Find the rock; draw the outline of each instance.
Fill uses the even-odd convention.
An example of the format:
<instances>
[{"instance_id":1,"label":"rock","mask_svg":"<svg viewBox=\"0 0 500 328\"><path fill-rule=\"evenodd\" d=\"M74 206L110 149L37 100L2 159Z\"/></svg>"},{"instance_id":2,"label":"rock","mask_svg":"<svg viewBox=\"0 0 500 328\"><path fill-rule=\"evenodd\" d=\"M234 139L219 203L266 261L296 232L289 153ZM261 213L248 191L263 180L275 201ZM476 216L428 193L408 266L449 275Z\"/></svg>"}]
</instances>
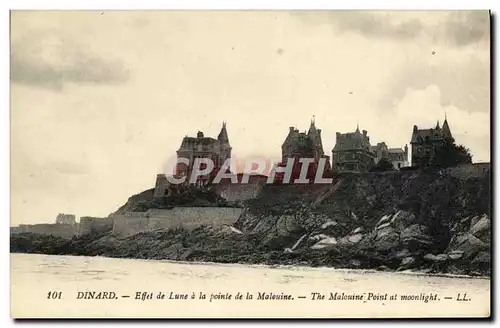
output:
<instances>
[{"instance_id":1,"label":"rock","mask_svg":"<svg viewBox=\"0 0 500 328\"><path fill-rule=\"evenodd\" d=\"M309 240L316 241L318 241L322 239L330 238L330 236L323 234L319 234L309 237Z\"/></svg>"},{"instance_id":2,"label":"rock","mask_svg":"<svg viewBox=\"0 0 500 328\"><path fill-rule=\"evenodd\" d=\"M471 262L473 264L489 264L491 260L490 252L482 251L478 253Z\"/></svg>"},{"instance_id":3,"label":"rock","mask_svg":"<svg viewBox=\"0 0 500 328\"><path fill-rule=\"evenodd\" d=\"M403 258L399 267L397 270L398 271L406 270L411 268L415 266L416 262L416 260L415 258L410 256L411 257L407 257Z\"/></svg>"},{"instance_id":4,"label":"rock","mask_svg":"<svg viewBox=\"0 0 500 328\"><path fill-rule=\"evenodd\" d=\"M355 260L350 260L350 262L349 262L352 266L356 267L360 267L361 266L361 262L358 260L353 259Z\"/></svg>"},{"instance_id":5,"label":"rock","mask_svg":"<svg viewBox=\"0 0 500 328\"><path fill-rule=\"evenodd\" d=\"M377 231L375 239L374 244L375 249L379 251L387 251L392 249L400 244L399 234L394 228L390 227L386 227Z\"/></svg>"},{"instance_id":6,"label":"rock","mask_svg":"<svg viewBox=\"0 0 500 328\"><path fill-rule=\"evenodd\" d=\"M463 251L453 251L449 253L448 252L448 257L452 260L456 260L462 258L464 253Z\"/></svg>"},{"instance_id":7,"label":"rock","mask_svg":"<svg viewBox=\"0 0 500 328\"><path fill-rule=\"evenodd\" d=\"M489 242L490 238L490 224L490 220L487 215L483 215L474 225L471 224L470 232L471 234L485 242Z\"/></svg>"},{"instance_id":8,"label":"rock","mask_svg":"<svg viewBox=\"0 0 500 328\"><path fill-rule=\"evenodd\" d=\"M406 257L402 259L401 264L401 265L406 267L412 264L416 261L414 257Z\"/></svg>"},{"instance_id":9,"label":"rock","mask_svg":"<svg viewBox=\"0 0 500 328\"><path fill-rule=\"evenodd\" d=\"M436 262L443 262L448 260L449 258L447 254L440 254L436 255L432 254L426 254L424 257L424 259L429 261Z\"/></svg>"},{"instance_id":10,"label":"rock","mask_svg":"<svg viewBox=\"0 0 500 328\"><path fill-rule=\"evenodd\" d=\"M418 248L424 246L433 245L432 238L428 234L428 228L424 226L417 224L413 224L403 230L400 235L400 239L402 244L408 246L416 247Z\"/></svg>"},{"instance_id":11,"label":"rock","mask_svg":"<svg viewBox=\"0 0 500 328\"><path fill-rule=\"evenodd\" d=\"M326 247L327 247L338 244L336 238L332 237L328 238L323 239L311 247L311 249L322 249Z\"/></svg>"},{"instance_id":12,"label":"rock","mask_svg":"<svg viewBox=\"0 0 500 328\"><path fill-rule=\"evenodd\" d=\"M380 265L382 266L377 267L376 270L379 271L392 271L391 269L384 265Z\"/></svg>"},{"instance_id":13,"label":"rock","mask_svg":"<svg viewBox=\"0 0 500 328\"><path fill-rule=\"evenodd\" d=\"M336 226L337 224L337 222L335 221L329 221L325 222L325 223L321 225L321 229L326 229L328 227L332 226Z\"/></svg>"},{"instance_id":14,"label":"rock","mask_svg":"<svg viewBox=\"0 0 500 328\"><path fill-rule=\"evenodd\" d=\"M364 235L360 233L359 233L352 235L347 238L349 242L354 243L354 244L360 242L362 239Z\"/></svg>"},{"instance_id":15,"label":"rock","mask_svg":"<svg viewBox=\"0 0 500 328\"><path fill-rule=\"evenodd\" d=\"M473 226L477 224L476 223L482 218L480 216L476 216L472 218L470 222L470 228L468 229L472 229Z\"/></svg>"},{"instance_id":16,"label":"rock","mask_svg":"<svg viewBox=\"0 0 500 328\"><path fill-rule=\"evenodd\" d=\"M235 228L234 227L225 225L226 226L222 226L214 231L214 235L220 237L225 237L236 234L242 234L242 232Z\"/></svg>"},{"instance_id":17,"label":"rock","mask_svg":"<svg viewBox=\"0 0 500 328\"><path fill-rule=\"evenodd\" d=\"M404 249L400 251L398 251L395 255L395 257L398 259L402 259L409 256L410 255L410 251L408 249Z\"/></svg>"},{"instance_id":18,"label":"rock","mask_svg":"<svg viewBox=\"0 0 500 328\"><path fill-rule=\"evenodd\" d=\"M353 234L355 234L360 233L364 231L363 227L359 227L355 229L352 233Z\"/></svg>"},{"instance_id":19,"label":"rock","mask_svg":"<svg viewBox=\"0 0 500 328\"><path fill-rule=\"evenodd\" d=\"M467 232L466 233L462 233L453 237L448 247L447 251L448 255L451 252L459 251L463 252L462 258L466 259L470 258L476 254L480 251L488 249L488 244L485 243L478 238L472 234Z\"/></svg>"},{"instance_id":20,"label":"rock","mask_svg":"<svg viewBox=\"0 0 500 328\"><path fill-rule=\"evenodd\" d=\"M243 232L238 229L233 227L232 225L230 228L232 232L236 233L237 234L243 234Z\"/></svg>"},{"instance_id":21,"label":"rock","mask_svg":"<svg viewBox=\"0 0 500 328\"><path fill-rule=\"evenodd\" d=\"M293 246L291 250L292 250L292 251L296 249L304 239L306 236L306 234L304 234Z\"/></svg>"},{"instance_id":22,"label":"rock","mask_svg":"<svg viewBox=\"0 0 500 328\"><path fill-rule=\"evenodd\" d=\"M411 224L415 221L415 215L411 212L403 210L401 210L394 214L394 215L390 221L391 226L392 226L400 231Z\"/></svg>"},{"instance_id":23,"label":"rock","mask_svg":"<svg viewBox=\"0 0 500 328\"><path fill-rule=\"evenodd\" d=\"M378 226L390 221L390 216L388 215L384 215L377 223L375 226L375 227L379 227Z\"/></svg>"},{"instance_id":24,"label":"rock","mask_svg":"<svg viewBox=\"0 0 500 328\"><path fill-rule=\"evenodd\" d=\"M468 217L466 217L462 219L461 218L460 223L462 223L463 224L467 222L470 218Z\"/></svg>"},{"instance_id":25,"label":"rock","mask_svg":"<svg viewBox=\"0 0 500 328\"><path fill-rule=\"evenodd\" d=\"M376 227L375 230L379 230L383 229L387 227L390 227L391 223L389 222L385 222L387 223L383 223L383 224Z\"/></svg>"},{"instance_id":26,"label":"rock","mask_svg":"<svg viewBox=\"0 0 500 328\"><path fill-rule=\"evenodd\" d=\"M350 245L359 243L363 238L364 235L360 233L353 235L349 235L342 238L338 240L338 244L345 245Z\"/></svg>"}]
</instances>

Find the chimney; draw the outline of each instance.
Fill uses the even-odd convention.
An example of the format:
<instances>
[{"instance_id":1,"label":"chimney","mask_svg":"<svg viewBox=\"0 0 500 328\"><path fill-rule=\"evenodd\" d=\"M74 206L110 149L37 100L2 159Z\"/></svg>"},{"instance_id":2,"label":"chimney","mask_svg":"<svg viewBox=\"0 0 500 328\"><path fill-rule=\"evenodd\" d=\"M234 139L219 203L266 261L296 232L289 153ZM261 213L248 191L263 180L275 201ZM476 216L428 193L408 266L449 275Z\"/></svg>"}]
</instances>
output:
<instances>
[{"instance_id":1,"label":"chimney","mask_svg":"<svg viewBox=\"0 0 500 328\"><path fill-rule=\"evenodd\" d=\"M321 129L317 129L317 132L320 136L321 134Z\"/></svg>"},{"instance_id":2,"label":"chimney","mask_svg":"<svg viewBox=\"0 0 500 328\"><path fill-rule=\"evenodd\" d=\"M204 136L203 132L199 131L197 133L197 138L203 138Z\"/></svg>"},{"instance_id":3,"label":"chimney","mask_svg":"<svg viewBox=\"0 0 500 328\"><path fill-rule=\"evenodd\" d=\"M289 129L290 132L293 132L294 131L294 127L292 126L290 126Z\"/></svg>"},{"instance_id":4,"label":"chimney","mask_svg":"<svg viewBox=\"0 0 500 328\"><path fill-rule=\"evenodd\" d=\"M340 138L341 134L340 132L336 132L336 135L337 139Z\"/></svg>"},{"instance_id":5,"label":"chimney","mask_svg":"<svg viewBox=\"0 0 500 328\"><path fill-rule=\"evenodd\" d=\"M366 138L367 134L367 130L362 130L363 136L365 136Z\"/></svg>"},{"instance_id":6,"label":"chimney","mask_svg":"<svg viewBox=\"0 0 500 328\"><path fill-rule=\"evenodd\" d=\"M413 132L417 132L418 130L418 129L417 125L414 125L413 128Z\"/></svg>"}]
</instances>

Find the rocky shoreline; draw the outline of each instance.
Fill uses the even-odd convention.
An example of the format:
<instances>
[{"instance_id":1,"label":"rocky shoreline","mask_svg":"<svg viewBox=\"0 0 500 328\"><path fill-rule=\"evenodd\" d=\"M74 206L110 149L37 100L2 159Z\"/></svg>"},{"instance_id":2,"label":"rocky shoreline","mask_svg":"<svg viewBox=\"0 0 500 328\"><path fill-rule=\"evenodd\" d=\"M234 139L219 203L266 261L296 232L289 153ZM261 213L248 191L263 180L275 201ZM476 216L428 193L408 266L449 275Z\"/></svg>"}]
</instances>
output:
<instances>
[{"instance_id":1,"label":"rocky shoreline","mask_svg":"<svg viewBox=\"0 0 500 328\"><path fill-rule=\"evenodd\" d=\"M100 256L124 258L248 264L318 266L345 269L370 269L390 271L409 271L476 276L489 276L491 271L491 200L490 177L461 179L437 171L343 176L340 182L330 186L304 185L266 185L257 197L243 203L243 213L232 226L201 226L189 231L185 228L140 232L127 238L111 231L97 232L75 237L69 240L47 235L28 233L11 234L11 252L62 255ZM126 211L141 205L143 210L158 205L152 200L146 201L130 199L119 211ZM176 196L176 204L190 206L202 196L193 196L181 204L182 197ZM166 198L165 204L174 201Z\"/></svg>"},{"instance_id":2,"label":"rocky shoreline","mask_svg":"<svg viewBox=\"0 0 500 328\"><path fill-rule=\"evenodd\" d=\"M333 237L323 238L318 241L315 235L302 238L303 245L297 245L295 249L273 250L258 245L258 240L242 233L239 229L229 226L214 228L208 226L200 227L191 231L182 229L141 233L125 238L119 238L112 233L90 234L68 240L52 236L27 233L11 235L11 252L20 253L34 253L56 255L102 256L106 257L205 262L274 265L295 265L315 267L330 267L342 269L373 269L383 271L400 271L409 270L432 274L436 273L475 276L490 276L490 261L489 244L483 242L472 233L481 234L485 237L489 234L489 218L485 216L468 219L461 222L462 226L468 223L471 228L454 236L445 252L434 255L424 228L413 225L404 228L404 220L411 220L412 214L401 211L392 216L383 217L373 231L364 234L362 228L337 240ZM399 224L401 229L399 239L394 238Z\"/></svg>"}]
</instances>

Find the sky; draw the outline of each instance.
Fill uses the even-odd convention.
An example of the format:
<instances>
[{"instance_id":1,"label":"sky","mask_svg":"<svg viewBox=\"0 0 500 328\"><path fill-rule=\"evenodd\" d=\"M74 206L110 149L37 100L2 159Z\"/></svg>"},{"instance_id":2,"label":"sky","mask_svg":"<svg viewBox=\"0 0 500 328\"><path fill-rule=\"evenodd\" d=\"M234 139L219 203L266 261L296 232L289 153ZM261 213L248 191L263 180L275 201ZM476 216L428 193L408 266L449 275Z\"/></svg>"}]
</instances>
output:
<instances>
[{"instance_id":1,"label":"sky","mask_svg":"<svg viewBox=\"0 0 500 328\"><path fill-rule=\"evenodd\" d=\"M402 147L410 142L413 125L429 128L443 122L445 114L456 142L470 149L474 162L490 161L490 25L488 11L400 11L386 12L364 11L21 11L12 11L11 17L10 91L11 109L11 225L54 222L57 213L72 213L78 216L107 216L127 201L128 197L155 186L156 173L164 173L167 162L174 158L184 135L195 136L199 130L215 138L225 120L234 158L241 159L259 157L274 161L281 157L281 146L291 125L305 132L313 116L322 133L324 150L329 156L335 143L335 132L352 132L358 127L367 130L372 144L384 141L391 147Z\"/></svg>"}]
</instances>

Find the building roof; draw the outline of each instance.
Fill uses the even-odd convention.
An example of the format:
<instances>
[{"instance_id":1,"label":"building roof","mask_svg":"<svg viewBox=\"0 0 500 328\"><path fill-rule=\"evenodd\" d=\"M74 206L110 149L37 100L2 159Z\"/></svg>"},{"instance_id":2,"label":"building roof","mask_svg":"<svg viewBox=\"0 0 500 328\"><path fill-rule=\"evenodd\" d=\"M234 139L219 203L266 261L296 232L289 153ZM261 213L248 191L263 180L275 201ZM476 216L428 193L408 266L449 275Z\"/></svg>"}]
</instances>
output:
<instances>
[{"instance_id":1,"label":"building roof","mask_svg":"<svg viewBox=\"0 0 500 328\"><path fill-rule=\"evenodd\" d=\"M223 125L217 139L220 141L227 143L229 143L229 140L226 128L226 124L227 123L223 122Z\"/></svg>"},{"instance_id":2,"label":"building roof","mask_svg":"<svg viewBox=\"0 0 500 328\"><path fill-rule=\"evenodd\" d=\"M415 124L414 126L412 136L411 143L420 143L429 140L429 141L442 140L445 138L452 139L452 135L448 123L446 117L442 127L439 126L439 120L434 128L426 129L419 129Z\"/></svg>"},{"instance_id":3,"label":"building roof","mask_svg":"<svg viewBox=\"0 0 500 328\"><path fill-rule=\"evenodd\" d=\"M418 143L422 142L426 140L439 140L443 139L443 136L440 128L439 130L436 129L418 129L413 132L412 136L411 143Z\"/></svg>"},{"instance_id":4,"label":"building roof","mask_svg":"<svg viewBox=\"0 0 500 328\"><path fill-rule=\"evenodd\" d=\"M343 133L337 133L336 143L333 150L335 151L344 150L362 149L367 150L371 152L373 151L368 138L366 134L360 133L359 128L355 132ZM362 131L365 132L367 131Z\"/></svg>"}]
</instances>

